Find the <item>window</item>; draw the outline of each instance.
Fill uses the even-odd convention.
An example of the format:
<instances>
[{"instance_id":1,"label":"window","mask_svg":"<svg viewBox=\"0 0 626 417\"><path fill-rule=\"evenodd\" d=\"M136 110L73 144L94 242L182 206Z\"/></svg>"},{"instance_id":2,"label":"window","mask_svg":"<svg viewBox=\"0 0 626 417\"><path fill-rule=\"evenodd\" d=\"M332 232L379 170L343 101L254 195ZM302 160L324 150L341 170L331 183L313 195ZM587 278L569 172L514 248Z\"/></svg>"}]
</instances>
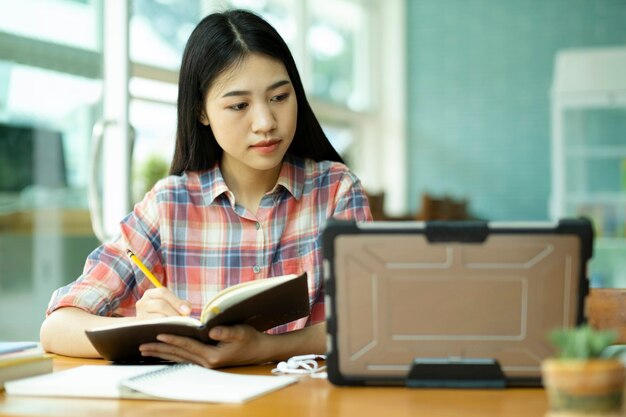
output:
<instances>
[{"instance_id":1,"label":"window","mask_svg":"<svg viewBox=\"0 0 626 417\"><path fill-rule=\"evenodd\" d=\"M80 0L0 0L0 124L35 127L51 133L59 156L56 167L65 171L62 183L29 188L24 192L0 192L0 295L0 313L17 312L28 322L11 327L0 326L7 339L32 339L37 334L43 309L53 290L79 275L88 253L97 245L87 208L87 181L91 168L90 158L94 124L112 107L121 118L109 125L112 130L125 130L127 120L135 132L133 200L138 201L156 169L167 170L175 139L177 73L186 39L199 20L211 12L229 7L247 8L264 16L281 33L292 51L309 96L309 100L330 139L369 191L376 193L384 188L391 210L403 210L404 181L404 0L138 0L128 1ZM114 185L108 199L116 205L114 210L109 207L102 212L117 213L121 187L126 188L128 174L117 179L119 160L105 177ZM110 105L110 97L117 94L124 105ZM113 152L114 159L126 150L124 143ZM108 77L111 67L118 71L113 80ZM40 310L28 307L34 298Z\"/></svg>"},{"instance_id":2,"label":"window","mask_svg":"<svg viewBox=\"0 0 626 417\"><path fill-rule=\"evenodd\" d=\"M313 96L339 105L351 110L359 111L369 109L372 84L370 78L369 69L373 52L368 48L371 31L369 16L375 11L367 2L358 2L346 0L307 1L308 31L306 35L307 53L311 68L309 87Z\"/></svg>"},{"instance_id":3,"label":"window","mask_svg":"<svg viewBox=\"0 0 626 417\"><path fill-rule=\"evenodd\" d=\"M21 37L44 41L59 45L68 46L95 51L99 49L100 43L100 17L97 6L100 1L94 0L77 0L73 1L61 0L21 0L17 2L10 0L0 0L0 27L0 31L13 34ZM31 55L33 51L28 51Z\"/></svg>"},{"instance_id":4,"label":"window","mask_svg":"<svg viewBox=\"0 0 626 417\"><path fill-rule=\"evenodd\" d=\"M359 176L368 190L375 192L386 191L386 201L391 212L403 212L405 204L403 145L404 147L404 6L401 0L384 1L380 0L250 0L196 1L174 0L166 2L155 0L134 0L130 27L130 54L133 62L131 83L144 83L151 80L176 85L178 68L185 43L191 31L200 19L211 12L232 8L244 8L259 14L274 26L289 46L297 64L312 106L331 141L349 165ZM151 129L136 124L143 120L150 124L151 117L141 116L140 106L133 106L133 100L147 100L171 104L174 113L175 94L167 93L160 97L152 89L131 90L131 108L137 108L130 119L137 133L136 146L141 147L143 142L163 141L163 138L149 137ZM134 158L134 165L143 165L147 156L136 151ZM382 81L394 79L393 86L383 86ZM395 29L382 31L383 26Z\"/></svg>"},{"instance_id":5,"label":"window","mask_svg":"<svg viewBox=\"0 0 626 417\"><path fill-rule=\"evenodd\" d=\"M203 6L201 1L177 0L166 1L150 0L132 0L132 13L130 21L130 60L136 63L145 64L175 71L179 68L184 47L191 32L203 14Z\"/></svg>"},{"instance_id":6,"label":"window","mask_svg":"<svg viewBox=\"0 0 626 417\"><path fill-rule=\"evenodd\" d=\"M41 320L52 291L77 277L82 270L86 256L99 244L92 231L87 203L86 185L89 168L89 150L92 127L101 110L102 88L102 17L100 1L24 0L18 1L0 0L0 316L18 315L19 322L0 322L0 332L5 340L32 340L37 338Z\"/></svg>"}]
</instances>

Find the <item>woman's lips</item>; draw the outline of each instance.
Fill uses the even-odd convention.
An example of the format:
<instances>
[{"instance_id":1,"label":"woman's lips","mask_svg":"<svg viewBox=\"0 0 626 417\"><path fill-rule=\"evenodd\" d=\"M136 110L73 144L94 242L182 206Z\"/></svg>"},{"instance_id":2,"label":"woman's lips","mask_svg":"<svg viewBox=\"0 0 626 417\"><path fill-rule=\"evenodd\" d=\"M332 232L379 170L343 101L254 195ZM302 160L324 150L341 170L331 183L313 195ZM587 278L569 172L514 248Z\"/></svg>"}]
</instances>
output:
<instances>
[{"instance_id":1,"label":"woman's lips","mask_svg":"<svg viewBox=\"0 0 626 417\"><path fill-rule=\"evenodd\" d=\"M264 153L271 153L277 149L279 145L280 141L280 140L275 139L267 141L259 142L258 142L251 146L253 149L259 152Z\"/></svg>"}]
</instances>

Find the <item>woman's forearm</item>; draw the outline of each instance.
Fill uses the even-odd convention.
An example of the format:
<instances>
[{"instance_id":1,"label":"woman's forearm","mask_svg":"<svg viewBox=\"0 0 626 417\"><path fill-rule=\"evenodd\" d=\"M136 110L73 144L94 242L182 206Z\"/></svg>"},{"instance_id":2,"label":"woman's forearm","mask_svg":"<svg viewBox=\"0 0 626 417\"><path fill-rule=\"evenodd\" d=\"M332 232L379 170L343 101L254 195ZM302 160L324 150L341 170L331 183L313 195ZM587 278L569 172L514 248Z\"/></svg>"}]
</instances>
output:
<instances>
[{"instance_id":1,"label":"woman's forearm","mask_svg":"<svg viewBox=\"0 0 626 417\"><path fill-rule=\"evenodd\" d=\"M326 350L326 323L322 322L312 326L299 330L276 335L266 335L263 350L266 356L266 361L279 361L287 359L293 356L307 354L324 354Z\"/></svg>"},{"instance_id":2,"label":"woman's forearm","mask_svg":"<svg viewBox=\"0 0 626 417\"><path fill-rule=\"evenodd\" d=\"M100 356L86 337L85 330L126 320L136 320L136 317L116 318L96 316L74 307L67 307L56 310L48 316L42 325L40 334L42 346L46 351L72 357L96 358ZM326 323L321 323L299 330L278 335L272 335L262 334L258 348L255 363L284 360L296 355L325 353Z\"/></svg>"},{"instance_id":3,"label":"woman's forearm","mask_svg":"<svg viewBox=\"0 0 626 417\"><path fill-rule=\"evenodd\" d=\"M85 330L114 323L118 323L122 320L131 320L135 317L121 318L117 318L97 316L75 307L66 307L56 310L47 317L43 323L40 330L40 341L45 351L59 354L67 356L91 358L96 358L100 356L89 341L85 333Z\"/></svg>"}]
</instances>

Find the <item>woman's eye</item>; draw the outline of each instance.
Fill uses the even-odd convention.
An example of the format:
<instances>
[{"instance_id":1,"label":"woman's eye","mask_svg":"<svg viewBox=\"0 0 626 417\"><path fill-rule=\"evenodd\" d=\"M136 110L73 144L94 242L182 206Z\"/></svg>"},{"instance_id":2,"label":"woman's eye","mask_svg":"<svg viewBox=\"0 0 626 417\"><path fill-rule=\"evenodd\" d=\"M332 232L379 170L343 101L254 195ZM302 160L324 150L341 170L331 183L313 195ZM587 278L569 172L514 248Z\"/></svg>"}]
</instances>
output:
<instances>
[{"instance_id":1,"label":"woman's eye","mask_svg":"<svg viewBox=\"0 0 626 417\"><path fill-rule=\"evenodd\" d=\"M289 93L285 93L272 97L271 101L280 102L285 100L289 97Z\"/></svg>"},{"instance_id":2,"label":"woman's eye","mask_svg":"<svg viewBox=\"0 0 626 417\"><path fill-rule=\"evenodd\" d=\"M229 108L236 111L240 111L245 109L248 106L247 103L239 103L229 106Z\"/></svg>"}]
</instances>

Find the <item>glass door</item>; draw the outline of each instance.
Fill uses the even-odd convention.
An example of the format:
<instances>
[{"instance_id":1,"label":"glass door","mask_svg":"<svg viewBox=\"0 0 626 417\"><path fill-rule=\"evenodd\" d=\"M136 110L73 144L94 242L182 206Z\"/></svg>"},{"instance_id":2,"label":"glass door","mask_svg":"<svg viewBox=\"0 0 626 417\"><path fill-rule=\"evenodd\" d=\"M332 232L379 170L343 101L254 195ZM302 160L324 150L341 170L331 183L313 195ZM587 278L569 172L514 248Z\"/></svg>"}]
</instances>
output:
<instances>
[{"instance_id":1,"label":"glass door","mask_svg":"<svg viewBox=\"0 0 626 417\"><path fill-rule=\"evenodd\" d=\"M87 198L87 188L92 127L102 111L102 3L97 0L72 1L0 0L0 340L38 340L40 326L52 291L79 276L88 253L99 244L92 231Z\"/></svg>"},{"instance_id":2,"label":"glass door","mask_svg":"<svg viewBox=\"0 0 626 417\"><path fill-rule=\"evenodd\" d=\"M399 142L404 137L397 111L388 116L373 103L401 101L402 83L397 83L397 90L366 87L385 79L386 71L371 69L370 60L398 67L393 59L373 59L382 47L376 42L366 50L364 42L375 39L372 20L385 5L392 5L400 17L402 1L327 0L269 0L260 2L245 0L19 0L0 0L0 340L37 339L47 303L53 290L79 277L87 255L101 242L117 233L119 221L158 179L168 174L175 138L178 70L185 42L198 21L212 11L234 7L247 8L262 15L277 28L292 49L314 108L330 138L347 160L354 160L354 169L366 184L377 184L380 176L364 167L377 167L377 144L382 125ZM391 91L389 99L375 100L374 91ZM403 190L397 175L393 175L393 189ZM351 19L336 18L351 14Z\"/></svg>"}]
</instances>

